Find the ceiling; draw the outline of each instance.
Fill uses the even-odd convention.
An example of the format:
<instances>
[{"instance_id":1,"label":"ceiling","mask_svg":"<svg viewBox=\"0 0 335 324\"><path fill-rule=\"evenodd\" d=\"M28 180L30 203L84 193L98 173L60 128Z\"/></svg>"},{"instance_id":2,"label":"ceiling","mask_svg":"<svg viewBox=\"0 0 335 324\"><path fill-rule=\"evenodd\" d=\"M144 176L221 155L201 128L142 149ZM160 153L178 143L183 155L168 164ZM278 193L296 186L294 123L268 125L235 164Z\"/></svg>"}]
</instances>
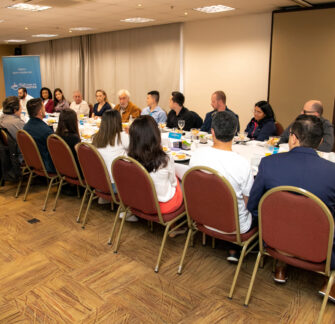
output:
<instances>
[{"instance_id":1,"label":"ceiling","mask_svg":"<svg viewBox=\"0 0 335 324\"><path fill-rule=\"evenodd\" d=\"M270 12L284 7L297 5L291 0L0 0L0 20L4 20L0 25L0 44L6 44L8 39L19 39L24 40L28 43L43 41L51 38L33 38L32 35L41 33L58 34L56 38L60 38L139 27L205 19ZM22 2L31 4L48 5L53 7L45 11L31 12L20 10L8 9L7 6ZM221 4L235 8L236 10L220 13L208 14L195 11L191 8ZM123 23L119 20L133 17L155 18L155 21L142 24ZM68 31L74 27L90 27L95 29L86 32ZM312 4L329 3L334 0L307 0Z\"/></svg>"}]
</instances>

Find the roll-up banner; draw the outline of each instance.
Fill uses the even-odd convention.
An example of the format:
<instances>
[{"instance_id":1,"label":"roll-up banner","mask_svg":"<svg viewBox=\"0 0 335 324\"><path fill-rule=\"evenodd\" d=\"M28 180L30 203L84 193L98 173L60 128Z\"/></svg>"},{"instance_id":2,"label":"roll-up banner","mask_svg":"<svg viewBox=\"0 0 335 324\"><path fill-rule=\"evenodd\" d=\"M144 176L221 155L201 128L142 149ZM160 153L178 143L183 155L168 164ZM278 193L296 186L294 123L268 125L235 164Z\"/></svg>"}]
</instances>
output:
<instances>
[{"instance_id":1,"label":"roll-up banner","mask_svg":"<svg viewBox=\"0 0 335 324\"><path fill-rule=\"evenodd\" d=\"M40 96L41 83L40 64L40 56L6 56L2 58L4 75L5 87L6 96L17 96L19 87L24 87L27 89L27 93L33 97L36 98Z\"/></svg>"}]
</instances>

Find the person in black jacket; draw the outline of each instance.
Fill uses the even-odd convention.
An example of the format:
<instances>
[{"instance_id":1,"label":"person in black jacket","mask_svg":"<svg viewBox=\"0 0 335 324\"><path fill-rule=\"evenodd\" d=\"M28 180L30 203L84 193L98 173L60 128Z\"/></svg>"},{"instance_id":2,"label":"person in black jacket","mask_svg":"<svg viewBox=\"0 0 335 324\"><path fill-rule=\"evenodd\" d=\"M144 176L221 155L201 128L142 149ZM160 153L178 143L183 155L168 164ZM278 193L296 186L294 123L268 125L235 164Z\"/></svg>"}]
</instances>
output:
<instances>
[{"instance_id":1,"label":"person in black jacket","mask_svg":"<svg viewBox=\"0 0 335 324\"><path fill-rule=\"evenodd\" d=\"M272 108L270 104L266 101L260 101L255 104L254 112L254 116L246 127L245 132L247 132L249 138L255 140L261 141L268 140L270 136L276 135L275 116Z\"/></svg>"},{"instance_id":2,"label":"person in black jacket","mask_svg":"<svg viewBox=\"0 0 335 324\"><path fill-rule=\"evenodd\" d=\"M200 116L199 116L194 112L187 109L184 105L185 97L181 92L174 91L171 95L169 103L171 109L167 116L167 128L178 128L178 120L185 120L185 125L183 128L184 131L190 131L191 128L200 128L202 124L202 120Z\"/></svg>"}]
</instances>

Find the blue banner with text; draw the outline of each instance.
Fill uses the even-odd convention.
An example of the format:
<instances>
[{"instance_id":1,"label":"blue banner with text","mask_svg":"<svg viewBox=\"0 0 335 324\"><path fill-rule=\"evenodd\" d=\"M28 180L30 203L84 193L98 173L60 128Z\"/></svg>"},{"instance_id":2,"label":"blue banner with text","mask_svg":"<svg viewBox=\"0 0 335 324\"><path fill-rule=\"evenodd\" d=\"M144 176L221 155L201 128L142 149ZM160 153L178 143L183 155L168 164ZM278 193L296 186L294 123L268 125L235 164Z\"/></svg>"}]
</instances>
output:
<instances>
[{"instance_id":1,"label":"blue banner with text","mask_svg":"<svg viewBox=\"0 0 335 324\"><path fill-rule=\"evenodd\" d=\"M24 87L27 89L27 93L33 97L36 98L40 96L41 83L40 62L40 56L8 56L6 57L2 57L2 61L3 65L5 86L6 96L17 96L19 87Z\"/></svg>"}]
</instances>

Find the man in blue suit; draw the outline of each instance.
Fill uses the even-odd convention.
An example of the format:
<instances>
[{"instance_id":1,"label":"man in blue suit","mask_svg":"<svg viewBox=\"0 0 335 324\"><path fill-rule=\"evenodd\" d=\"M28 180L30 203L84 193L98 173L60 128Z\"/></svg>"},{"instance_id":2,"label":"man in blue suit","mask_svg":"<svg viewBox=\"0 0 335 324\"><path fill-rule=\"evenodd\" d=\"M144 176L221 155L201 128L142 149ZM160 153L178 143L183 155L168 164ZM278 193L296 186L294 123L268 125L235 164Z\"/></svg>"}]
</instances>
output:
<instances>
[{"instance_id":1,"label":"man in blue suit","mask_svg":"<svg viewBox=\"0 0 335 324\"><path fill-rule=\"evenodd\" d=\"M315 150L321 143L323 136L323 128L321 120L315 116L307 115L299 115L291 127L289 137L289 152L278 154L263 158L259 166L259 170L253 186L251 190L247 207L254 216L258 216L258 205L260 200L264 193L270 189L278 186L287 185L299 187L309 191L321 199L329 208L333 216L335 216L335 163L326 160L320 157ZM274 279L277 282L286 283L285 265L282 264L277 267ZM335 270L335 242L333 245L332 262L331 266ZM331 290L330 299L335 302L335 284ZM320 294L324 293L321 289Z\"/></svg>"},{"instance_id":2,"label":"man in blue suit","mask_svg":"<svg viewBox=\"0 0 335 324\"><path fill-rule=\"evenodd\" d=\"M216 91L212 94L211 99L211 106L212 106L214 110L206 114L204 122L201 128L201 131L204 131L210 133L211 131L212 118L217 111L227 111L233 114L237 119L238 123L237 127L237 131L238 133L240 129L239 118L237 114L236 114L226 106L226 96L224 92L222 91Z\"/></svg>"}]
</instances>

